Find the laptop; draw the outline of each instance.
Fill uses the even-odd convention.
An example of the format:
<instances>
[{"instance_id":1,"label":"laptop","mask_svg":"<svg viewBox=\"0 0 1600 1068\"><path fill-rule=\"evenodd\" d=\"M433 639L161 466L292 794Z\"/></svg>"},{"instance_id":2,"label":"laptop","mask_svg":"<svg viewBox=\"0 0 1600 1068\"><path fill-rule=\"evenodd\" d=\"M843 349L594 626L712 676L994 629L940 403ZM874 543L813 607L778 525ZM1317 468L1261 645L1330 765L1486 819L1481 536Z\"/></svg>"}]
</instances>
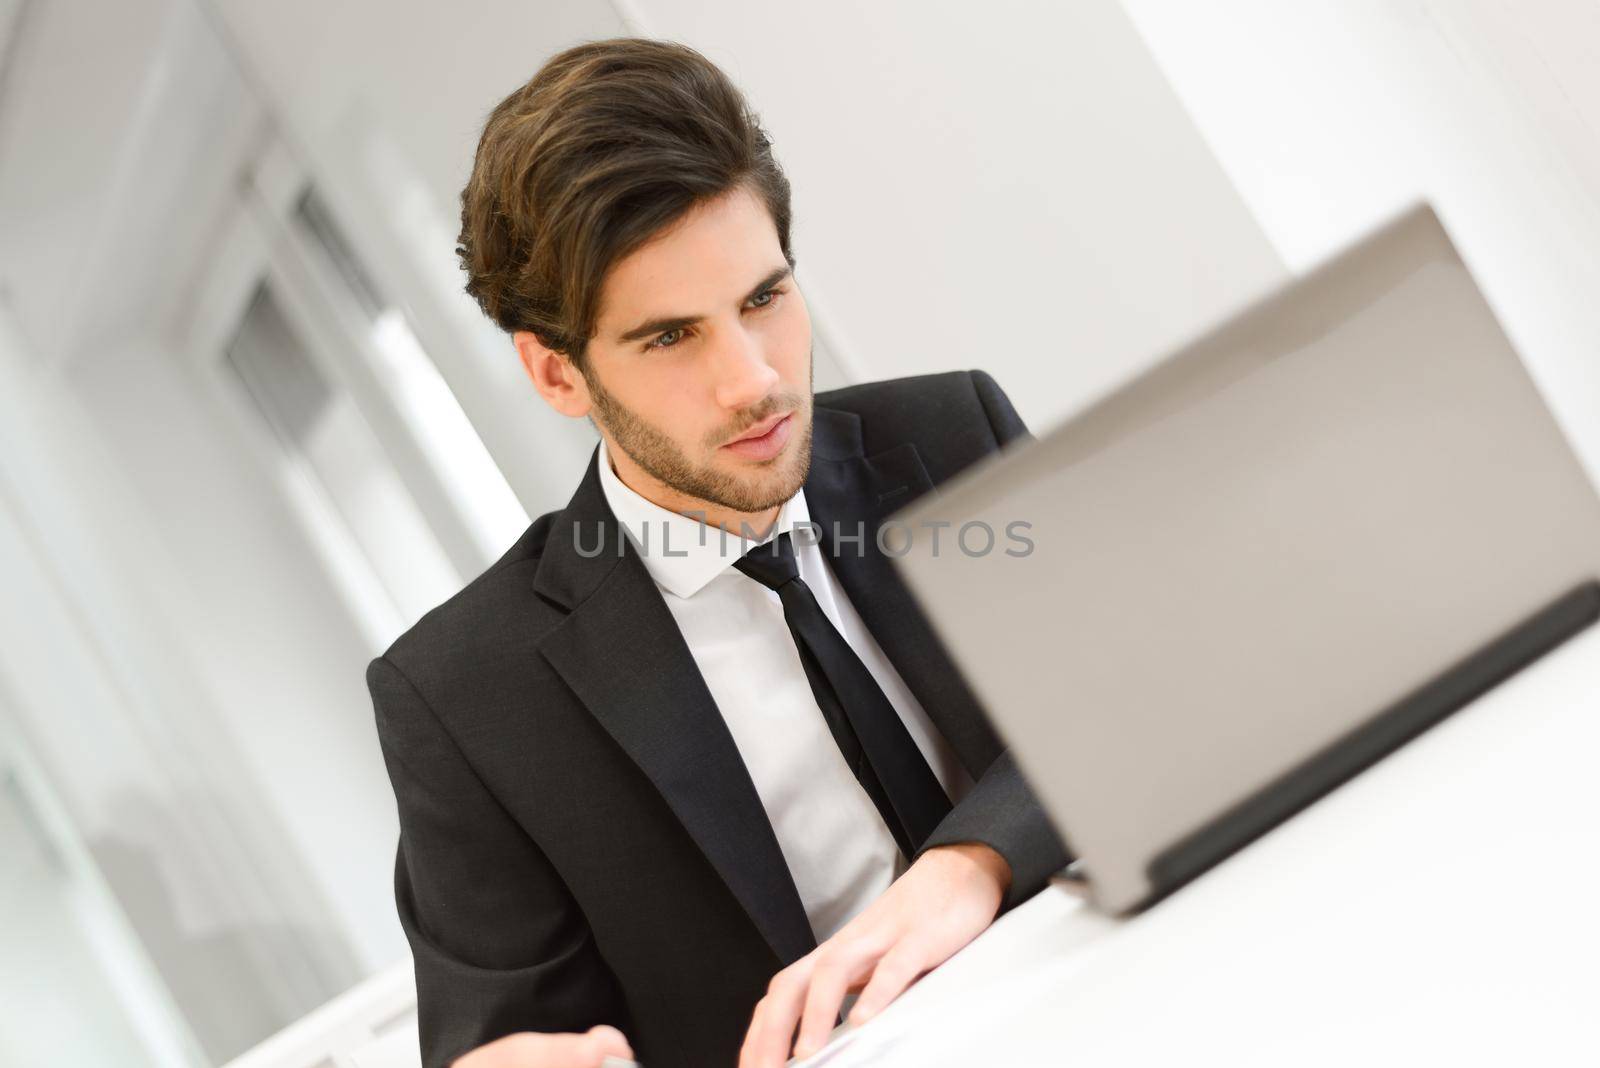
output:
<instances>
[{"instance_id":1,"label":"laptop","mask_svg":"<svg viewBox=\"0 0 1600 1068\"><path fill-rule=\"evenodd\" d=\"M1037 439L1014 444L885 521L884 544L1072 850L1093 902L1113 914L1139 909L1176 889L1594 621L1600 613L1600 498L1431 209L1419 205L1283 290L1240 313Z\"/></svg>"}]
</instances>

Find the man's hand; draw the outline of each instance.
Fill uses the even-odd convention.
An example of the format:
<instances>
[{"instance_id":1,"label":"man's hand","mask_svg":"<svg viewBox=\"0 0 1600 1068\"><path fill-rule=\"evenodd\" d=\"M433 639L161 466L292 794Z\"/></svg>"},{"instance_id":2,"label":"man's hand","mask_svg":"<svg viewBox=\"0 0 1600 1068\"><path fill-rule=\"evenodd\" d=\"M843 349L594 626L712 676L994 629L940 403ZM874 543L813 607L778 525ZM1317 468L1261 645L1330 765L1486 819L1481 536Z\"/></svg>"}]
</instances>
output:
<instances>
[{"instance_id":1,"label":"man's hand","mask_svg":"<svg viewBox=\"0 0 1600 1068\"><path fill-rule=\"evenodd\" d=\"M509 1035L476 1048L452 1062L451 1068L598 1068L607 1055L630 1061L633 1057L632 1050L622 1033L611 1026L598 1025L583 1033L544 1033L522 1032Z\"/></svg>"},{"instance_id":2,"label":"man's hand","mask_svg":"<svg viewBox=\"0 0 1600 1068\"><path fill-rule=\"evenodd\" d=\"M776 975L756 1008L741 1052L739 1068L779 1068L789 1057L792 1044L794 1057L810 1056L826 1042L847 992L861 991L847 1021L857 1026L878 1013L924 973L943 962L987 928L994 919L1010 883L1010 867L994 849L976 842L930 848L879 898L819 947Z\"/></svg>"}]
</instances>

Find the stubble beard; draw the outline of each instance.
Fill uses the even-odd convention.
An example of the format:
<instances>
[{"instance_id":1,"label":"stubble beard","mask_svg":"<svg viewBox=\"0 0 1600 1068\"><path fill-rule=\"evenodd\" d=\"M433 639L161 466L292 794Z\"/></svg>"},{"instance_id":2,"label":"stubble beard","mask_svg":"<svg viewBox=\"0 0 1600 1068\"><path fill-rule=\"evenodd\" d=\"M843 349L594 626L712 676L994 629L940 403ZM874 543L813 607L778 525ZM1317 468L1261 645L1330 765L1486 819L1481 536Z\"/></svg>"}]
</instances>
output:
<instances>
[{"instance_id":1,"label":"stubble beard","mask_svg":"<svg viewBox=\"0 0 1600 1068\"><path fill-rule=\"evenodd\" d=\"M804 426L785 454L770 462L773 466L765 469L765 477L747 478L693 463L676 441L618 401L592 376L585 376L594 407L594 418L609 432L616 445L652 477L670 489L693 499L742 513L759 513L787 501L802 487L809 471L811 455L813 362L805 403L793 409L795 418L804 418ZM793 394L774 395L752 412L747 424L752 425L784 409Z\"/></svg>"}]
</instances>

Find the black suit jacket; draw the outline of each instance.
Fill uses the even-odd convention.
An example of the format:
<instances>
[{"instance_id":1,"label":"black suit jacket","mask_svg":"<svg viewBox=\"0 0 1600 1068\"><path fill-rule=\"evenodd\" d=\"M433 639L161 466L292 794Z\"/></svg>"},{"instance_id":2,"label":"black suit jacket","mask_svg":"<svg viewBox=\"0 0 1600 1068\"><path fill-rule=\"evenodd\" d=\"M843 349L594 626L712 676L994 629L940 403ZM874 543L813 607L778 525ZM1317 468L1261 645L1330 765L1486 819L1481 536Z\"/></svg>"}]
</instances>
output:
<instances>
[{"instance_id":1,"label":"black suit jacket","mask_svg":"<svg viewBox=\"0 0 1600 1068\"><path fill-rule=\"evenodd\" d=\"M647 1068L733 1064L751 1013L774 973L816 946L805 912L755 788L668 607L605 502L594 459L566 509L540 516L498 562L400 636L366 671L381 743L401 818L395 882L398 912L414 955L424 1065L434 1068L489 1040L519 1030L574 1031L605 1021L623 1029ZM1070 857L873 535L883 518L1028 431L991 377L975 370L865 384L816 395L807 504L829 551L835 529L865 533L863 554L851 543L829 557L837 577L879 644L977 783L922 848L964 841L986 842L1008 859L1014 878L1003 909L1034 893Z\"/></svg>"}]
</instances>

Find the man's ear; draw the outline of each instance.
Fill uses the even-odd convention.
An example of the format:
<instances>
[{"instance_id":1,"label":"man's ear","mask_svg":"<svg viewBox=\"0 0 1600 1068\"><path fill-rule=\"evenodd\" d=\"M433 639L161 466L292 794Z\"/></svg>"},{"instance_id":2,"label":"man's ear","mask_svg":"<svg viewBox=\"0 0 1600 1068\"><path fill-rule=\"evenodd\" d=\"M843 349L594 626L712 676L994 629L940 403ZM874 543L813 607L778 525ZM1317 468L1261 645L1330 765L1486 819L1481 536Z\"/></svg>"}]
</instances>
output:
<instances>
[{"instance_id":1,"label":"man's ear","mask_svg":"<svg viewBox=\"0 0 1600 1068\"><path fill-rule=\"evenodd\" d=\"M579 419L588 414L593 405L586 381L567 355L546 347L532 331L516 331L511 336L522 363L536 389L546 402L560 414Z\"/></svg>"}]
</instances>

